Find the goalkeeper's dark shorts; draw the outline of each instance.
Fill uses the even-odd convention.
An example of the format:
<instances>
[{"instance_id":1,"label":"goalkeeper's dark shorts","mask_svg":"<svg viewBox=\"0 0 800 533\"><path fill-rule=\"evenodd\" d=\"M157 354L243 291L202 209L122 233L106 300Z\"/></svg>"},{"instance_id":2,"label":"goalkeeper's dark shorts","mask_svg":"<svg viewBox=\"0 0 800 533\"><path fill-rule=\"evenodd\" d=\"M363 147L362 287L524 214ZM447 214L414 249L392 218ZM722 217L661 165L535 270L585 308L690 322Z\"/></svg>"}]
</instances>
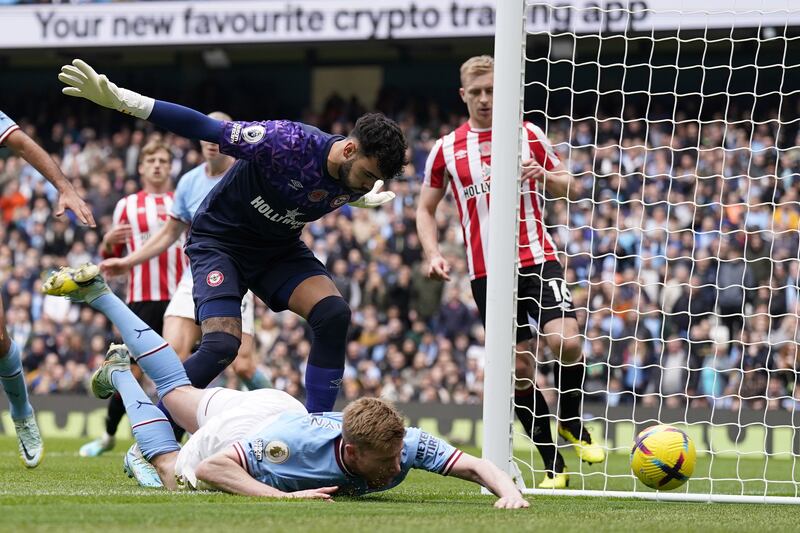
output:
<instances>
[{"instance_id":1,"label":"goalkeeper's dark shorts","mask_svg":"<svg viewBox=\"0 0 800 533\"><path fill-rule=\"evenodd\" d=\"M565 281L563 268L558 261L548 261L544 263L520 269L518 277L517 325L516 332L517 343L529 340L533 337L532 324L540 329L547 323L555 319L576 318L571 295ZM478 307L483 323L486 324L486 299L487 277L472 280L471 286L474 299Z\"/></svg>"},{"instance_id":2,"label":"goalkeeper's dark shorts","mask_svg":"<svg viewBox=\"0 0 800 533\"><path fill-rule=\"evenodd\" d=\"M234 298L241 302L248 288L273 311L278 312L288 309L288 302L295 288L307 278L319 275L331 277L325 267L300 239L279 243L273 247L261 245L239 254L225 249L216 242L194 236L185 250L190 259L193 282L193 294L196 315L204 303L215 299Z\"/></svg>"}]
</instances>

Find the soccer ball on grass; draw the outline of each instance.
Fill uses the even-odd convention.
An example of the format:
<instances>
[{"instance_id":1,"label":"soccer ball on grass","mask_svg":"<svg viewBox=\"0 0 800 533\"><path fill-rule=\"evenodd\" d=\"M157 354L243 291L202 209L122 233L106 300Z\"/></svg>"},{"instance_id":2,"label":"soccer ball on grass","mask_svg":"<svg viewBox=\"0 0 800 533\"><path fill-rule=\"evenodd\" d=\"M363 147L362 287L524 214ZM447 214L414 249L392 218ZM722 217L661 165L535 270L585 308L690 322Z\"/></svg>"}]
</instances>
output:
<instances>
[{"instance_id":1,"label":"soccer ball on grass","mask_svg":"<svg viewBox=\"0 0 800 533\"><path fill-rule=\"evenodd\" d=\"M696 452L694 443L684 431L668 425L655 425L645 429L638 434L631 451L631 469L641 482L651 488L658 490L670 490L680 487L691 477L696 463Z\"/></svg>"}]
</instances>

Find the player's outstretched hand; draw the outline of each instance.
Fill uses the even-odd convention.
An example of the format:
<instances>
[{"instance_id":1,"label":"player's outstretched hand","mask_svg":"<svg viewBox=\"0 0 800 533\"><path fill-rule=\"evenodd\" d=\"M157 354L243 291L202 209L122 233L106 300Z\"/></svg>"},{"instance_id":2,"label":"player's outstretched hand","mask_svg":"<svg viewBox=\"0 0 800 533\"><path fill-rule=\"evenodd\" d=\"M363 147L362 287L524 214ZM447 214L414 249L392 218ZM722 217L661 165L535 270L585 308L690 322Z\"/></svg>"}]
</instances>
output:
<instances>
[{"instance_id":1,"label":"player's outstretched hand","mask_svg":"<svg viewBox=\"0 0 800 533\"><path fill-rule=\"evenodd\" d=\"M62 66L58 79L68 87L62 88L62 93L66 95L85 98L101 106L117 110L121 107L121 98L117 86L108 80L105 75L99 75L90 65L79 59L75 59L71 64Z\"/></svg>"},{"instance_id":2,"label":"player's outstretched hand","mask_svg":"<svg viewBox=\"0 0 800 533\"><path fill-rule=\"evenodd\" d=\"M441 256L436 256L431 259L428 266L428 269L426 274L428 278L444 281L450 281L449 270L450 272L450 266L447 260Z\"/></svg>"},{"instance_id":3,"label":"player's outstretched hand","mask_svg":"<svg viewBox=\"0 0 800 533\"><path fill-rule=\"evenodd\" d=\"M103 239L105 244L113 245L125 243L132 235L132 229L130 224L118 224L114 226L105 234Z\"/></svg>"},{"instance_id":4,"label":"player's outstretched hand","mask_svg":"<svg viewBox=\"0 0 800 533\"><path fill-rule=\"evenodd\" d=\"M132 91L118 87L104 75L99 75L90 65L79 59L74 59L71 64L62 66L58 79L68 87L62 88L62 93L69 96L85 98L99 105L144 119L148 118L154 106L154 100Z\"/></svg>"},{"instance_id":5,"label":"player's outstretched hand","mask_svg":"<svg viewBox=\"0 0 800 533\"><path fill-rule=\"evenodd\" d=\"M338 491L338 486L331 486L329 487L324 487L287 493L287 498L312 499L320 499L327 500L332 502L331 495Z\"/></svg>"},{"instance_id":6,"label":"player's outstretched hand","mask_svg":"<svg viewBox=\"0 0 800 533\"><path fill-rule=\"evenodd\" d=\"M522 497L521 494L518 494L513 496L508 496L500 498L494 503L494 508L505 509L512 509L529 508L529 502Z\"/></svg>"},{"instance_id":7,"label":"player's outstretched hand","mask_svg":"<svg viewBox=\"0 0 800 533\"><path fill-rule=\"evenodd\" d=\"M91 209L75 191L70 186L69 190L63 191L59 195L55 216L59 216L63 215L66 209L73 211L82 224L92 227L96 227L96 225Z\"/></svg>"},{"instance_id":8,"label":"player's outstretched hand","mask_svg":"<svg viewBox=\"0 0 800 533\"><path fill-rule=\"evenodd\" d=\"M545 176L545 172L543 167L534 159L529 159L522 162L522 166L521 177L522 180L531 180L529 179L537 180L541 179Z\"/></svg>"},{"instance_id":9,"label":"player's outstretched hand","mask_svg":"<svg viewBox=\"0 0 800 533\"><path fill-rule=\"evenodd\" d=\"M391 201L396 197L395 193L391 191L387 191L379 192L384 183L383 180L376 180L372 190L354 202L349 203L350 206L361 208L374 208Z\"/></svg>"}]
</instances>

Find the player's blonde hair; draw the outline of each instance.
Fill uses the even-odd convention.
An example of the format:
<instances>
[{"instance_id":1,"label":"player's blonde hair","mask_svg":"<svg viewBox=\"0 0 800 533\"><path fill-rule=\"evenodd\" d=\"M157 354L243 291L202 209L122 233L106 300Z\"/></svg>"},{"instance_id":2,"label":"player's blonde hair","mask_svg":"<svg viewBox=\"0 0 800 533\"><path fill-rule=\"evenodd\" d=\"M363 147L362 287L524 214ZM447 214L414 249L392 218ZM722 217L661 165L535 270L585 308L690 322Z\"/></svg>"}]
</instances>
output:
<instances>
[{"instance_id":1,"label":"player's blonde hair","mask_svg":"<svg viewBox=\"0 0 800 533\"><path fill-rule=\"evenodd\" d=\"M403 418L390 402L377 398L361 398L347 405L343 412L343 422L342 433L345 443L353 444L360 448L364 448L385 450L397 445L404 438L405 430Z\"/></svg>"},{"instance_id":2,"label":"player's blonde hair","mask_svg":"<svg viewBox=\"0 0 800 533\"><path fill-rule=\"evenodd\" d=\"M159 140L153 140L145 144L145 145L141 150L139 156L139 163L141 164L144 160L144 158L157 152L162 150L167 152L170 162L172 161L173 155L171 151L169 146L164 142Z\"/></svg>"},{"instance_id":3,"label":"player's blonde hair","mask_svg":"<svg viewBox=\"0 0 800 533\"><path fill-rule=\"evenodd\" d=\"M462 87L466 85L469 78L493 72L494 68L494 60L492 56L487 55L473 56L463 63L460 68L460 75Z\"/></svg>"}]
</instances>

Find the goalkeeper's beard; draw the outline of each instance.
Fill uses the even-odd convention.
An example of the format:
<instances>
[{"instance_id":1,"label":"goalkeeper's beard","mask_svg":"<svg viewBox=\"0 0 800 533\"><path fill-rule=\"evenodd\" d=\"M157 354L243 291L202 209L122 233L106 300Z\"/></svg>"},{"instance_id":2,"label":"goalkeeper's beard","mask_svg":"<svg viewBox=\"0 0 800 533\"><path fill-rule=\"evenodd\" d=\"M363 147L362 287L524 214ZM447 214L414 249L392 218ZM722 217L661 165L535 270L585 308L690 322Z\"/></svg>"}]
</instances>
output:
<instances>
[{"instance_id":1,"label":"goalkeeper's beard","mask_svg":"<svg viewBox=\"0 0 800 533\"><path fill-rule=\"evenodd\" d=\"M356 190L351 184L349 179L350 173L354 164L354 160L346 160L339 166L338 173L338 178L341 183L347 187L351 189Z\"/></svg>"}]
</instances>

